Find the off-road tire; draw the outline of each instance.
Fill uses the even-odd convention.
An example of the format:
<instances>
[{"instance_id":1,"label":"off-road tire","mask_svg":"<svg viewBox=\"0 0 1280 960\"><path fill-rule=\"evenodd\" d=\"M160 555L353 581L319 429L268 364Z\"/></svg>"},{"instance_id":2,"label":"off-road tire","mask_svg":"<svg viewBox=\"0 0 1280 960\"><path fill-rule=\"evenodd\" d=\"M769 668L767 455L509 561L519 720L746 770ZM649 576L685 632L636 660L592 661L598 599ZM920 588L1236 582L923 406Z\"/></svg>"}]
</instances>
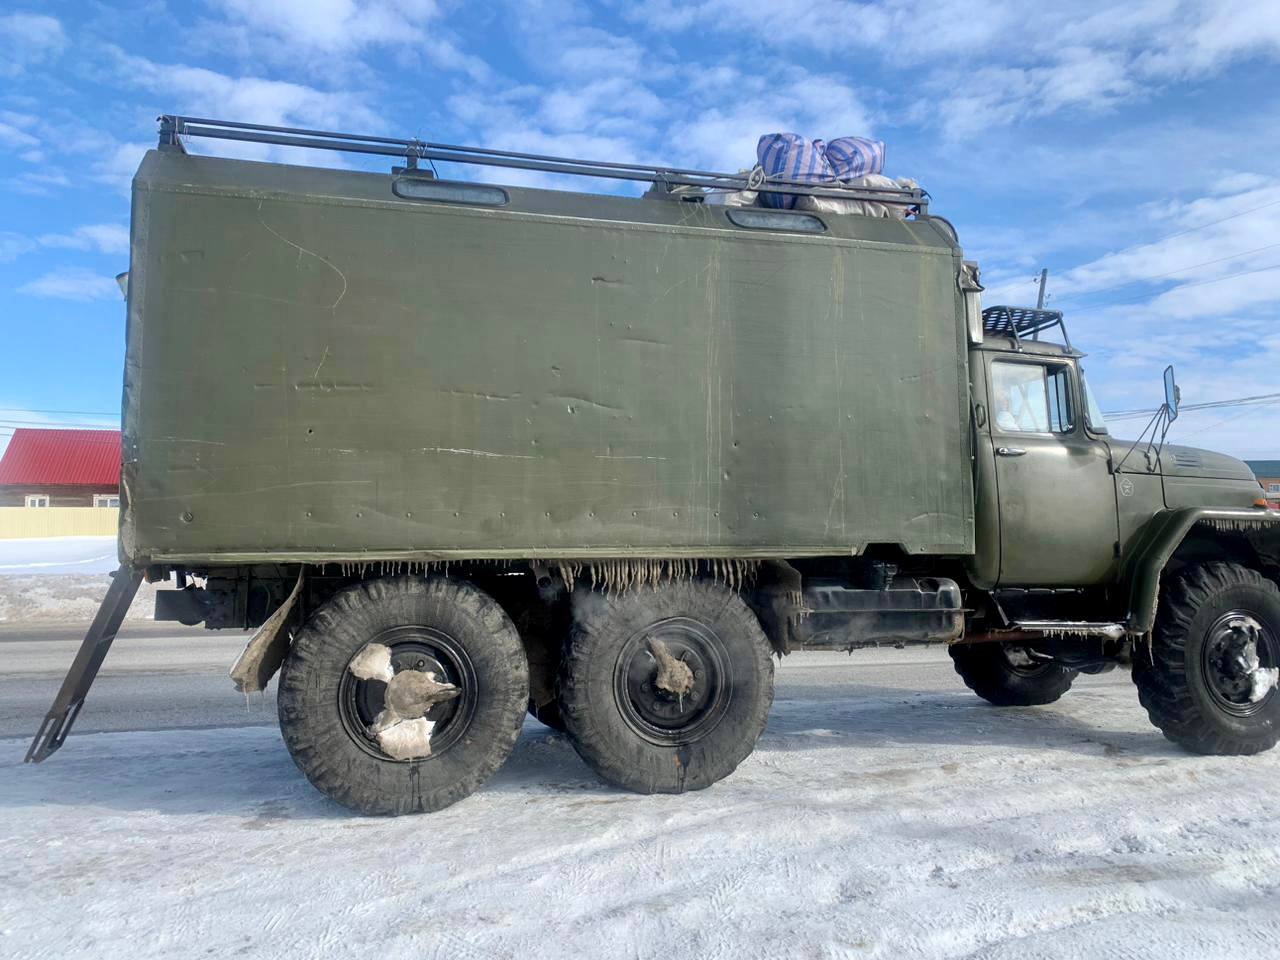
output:
<instances>
[{"instance_id":1,"label":"off-road tire","mask_svg":"<svg viewBox=\"0 0 1280 960\"><path fill-rule=\"evenodd\" d=\"M576 604L574 622L562 662L559 688L561 712L573 745L584 761L603 779L619 787L641 793L675 793L703 789L729 775L751 753L765 727L773 696L773 667L771 648L755 615L739 595L719 584L689 579L633 590L621 595L589 593ZM730 694L721 714L690 743L656 743L639 734L624 716L616 684L623 647L653 626L674 619L689 621L714 634L722 645L727 674L721 687Z\"/></svg>"},{"instance_id":2,"label":"off-road tire","mask_svg":"<svg viewBox=\"0 0 1280 960\"><path fill-rule=\"evenodd\" d=\"M398 577L363 582L341 590L313 613L297 636L282 667L277 698L282 736L297 766L318 790L342 805L365 814L393 815L440 810L471 794L501 766L513 748L522 727L528 696L528 667L516 629L499 604L474 585L457 579ZM399 761L377 756L362 748L343 723L338 689L351 658L382 631L404 625L429 626L449 634L469 657L476 684L475 707L462 737L437 754L419 760Z\"/></svg>"},{"instance_id":3,"label":"off-road tire","mask_svg":"<svg viewBox=\"0 0 1280 960\"><path fill-rule=\"evenodd\" d=\"M993 705L1002 707L1047 705L1057 701L1066 693L1078 675L1078 671L1058 664L1047 663L1031 667L1017 667L1010 663L1000 643L953 644L948 648L955 670L969 689Z\"/></svg>"},{"instance_id":4,"label":"off-road tire","mask_svg":"<svg viewBox=\"0 0 1280 960\"><path fill-rule=\"evenodd\" d=\"M1214 755L1251 755L1270 749L1280 740L1280 691L1272 690L1259 704L1257 712L1249 716L1235 716L1216 703L1209 689L1203 658L1211 627L1221 616L1240 609L1253 615L1275 640L1280 640L1280 588L1256 571L1230 562L1210 562L1181 571L1162 586L1157 616L1149 648L1141 645L1134 651L1132 675L1138 689L1139 699L1151 721L1169 740L1195 753ZM1263 665L1276 666L1273 649L1271 663Z\"/></svg>"}]
</instances>

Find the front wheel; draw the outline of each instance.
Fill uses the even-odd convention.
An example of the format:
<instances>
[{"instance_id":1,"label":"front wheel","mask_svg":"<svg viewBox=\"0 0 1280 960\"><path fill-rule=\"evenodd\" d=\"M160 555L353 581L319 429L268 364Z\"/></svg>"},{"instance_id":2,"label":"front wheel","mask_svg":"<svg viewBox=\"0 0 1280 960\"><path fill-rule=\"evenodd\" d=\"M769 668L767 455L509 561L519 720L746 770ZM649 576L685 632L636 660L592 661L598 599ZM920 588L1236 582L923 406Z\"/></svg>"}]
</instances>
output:
<instances>
[{"instance_id":1,"label":"front wheel","mask_svg":"<svg viewBox=\"0 0 1280 960\"><path fill-rule=\"evenodd\" d=\"M741 597L721 585L702 581L677 581L616 595L587 594L579 603L560 678L560 708L576 752L607 782L641 793L677 793L705 788L731 773L752 751L765 726L773 695L773 666L770 646L754 614Z\"/></svg>"},{"instance_id":2,"label":"front wheel","mask_svg":"<svg viewBox=\"0 0 1280 960\"><path fill-rule=\"evenodd\" d=\"M1036 661L1020 646L988 642L972 644L957 643L948 648L955 670L970 689L984 699L996 706L1022 706L1045 705L1057 701L1070 688L1079 671L1051 662Z\"/></svg>"},{"instance_id":3,"label":"front wheel","mask_svg":"<svg viewBox=\"0 0 1280 960\"><path fill-rule=\"evenodd\" d=\"M1280 588L1253 569L1226 562L1213 562L1187 569L1164 586L1149 650L1137 649L1133 657L1133 675L1141 702L1151 721L1170 740L1198 754L1252 755L1272 748L1280 738L1280 695L1275 688L1280 669Z\"/></svg>"}]
</instances>

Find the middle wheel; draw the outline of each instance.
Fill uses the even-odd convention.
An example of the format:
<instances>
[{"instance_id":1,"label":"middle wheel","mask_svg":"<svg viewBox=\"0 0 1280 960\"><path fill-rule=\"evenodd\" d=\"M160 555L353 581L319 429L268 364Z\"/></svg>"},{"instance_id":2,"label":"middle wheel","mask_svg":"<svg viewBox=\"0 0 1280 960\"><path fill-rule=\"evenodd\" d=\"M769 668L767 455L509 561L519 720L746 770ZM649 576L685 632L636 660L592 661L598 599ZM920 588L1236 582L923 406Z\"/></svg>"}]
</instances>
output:
<instances>
[{"instance_id":1,"label":"middle wheel","mask_svg":"<svg viewBox=\"0 0 1280 960\"><path fill-rule=\"evenodd\" d=\"M769 644L753 612L739 596L722 585L704 581L678 581L616 595L589 594L575 605L575 621L561 666L559 707L577 753L606 781L642 793L676 793L704 788L728 775L750 754L765 726L773 695L773 666Z\"/></svg>"}]
</instances>

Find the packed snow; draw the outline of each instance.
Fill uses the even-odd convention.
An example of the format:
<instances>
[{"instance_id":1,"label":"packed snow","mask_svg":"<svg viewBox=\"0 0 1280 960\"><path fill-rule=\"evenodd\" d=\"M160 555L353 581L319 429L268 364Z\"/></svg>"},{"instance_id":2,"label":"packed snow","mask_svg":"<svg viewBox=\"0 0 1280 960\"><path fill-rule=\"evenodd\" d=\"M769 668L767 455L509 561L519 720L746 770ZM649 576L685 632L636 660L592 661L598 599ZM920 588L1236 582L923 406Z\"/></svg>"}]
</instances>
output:
<instances>
[{"instance_id":1,"label":"packed snow","mask_svg":"<svg viewBox=\"0 0 1280 960\"><path fill-rule=\"evenodd\" d=\"M530 720L510 761L482 791L439 814L395 819L355 817L319 796L295 769L273 726L72 735L60 753L40 766L19 766L26 742L1 740L0 955L18 958L193 956L407 958L438 957L982 957L1275 958L1280 932L1280 751L1252 758L1206 758L1183 754L1149 725L1124 674L1084 677L1058 705L997 711L966 692L935 651L794 654L778 668L778 701L760 746L732 777L708 790L681 797L631 795L605 786L582 764L565 738Z\"/></svg>"}]
</instances>

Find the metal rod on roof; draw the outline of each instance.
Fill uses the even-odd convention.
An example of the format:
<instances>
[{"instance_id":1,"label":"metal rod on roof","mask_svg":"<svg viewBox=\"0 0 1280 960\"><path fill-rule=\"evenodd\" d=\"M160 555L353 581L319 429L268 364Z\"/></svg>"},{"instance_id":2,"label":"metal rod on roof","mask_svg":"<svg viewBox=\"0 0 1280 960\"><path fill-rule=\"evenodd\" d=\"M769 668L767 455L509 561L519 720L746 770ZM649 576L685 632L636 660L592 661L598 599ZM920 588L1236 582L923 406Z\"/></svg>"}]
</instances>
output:
<instances>
[{"instance_id":1,"label":"metal rod on roof","mask_svg":"<svg viewBox=\"0 0 1280 960\"><path fill-rule=\"evenodd\" d=\"M838 182L817 184L771 177L759 184L748 175L557 157L409 140L177 116L161 117L161 141L170 142L166 137L190 136L394 157L405 157L632 181L659 181L672 185L701 187L712 190L738 191L752 189L758 192L894 203L918 207L923 214L927 209L927 194L921 189L846 186Z\"/></svg>"},{"instance_id":2,"label":"metal rod on roof","mask_svg":"<svg viewBox=\"0 0 1280 960\"><path fill-rule=\"evenodd\" d=\"M408 139L351 134L238 122L176 116L168 118L175 123L177 132L197 136L220 137L214 128L248 130L381 144L395 144L409 149L442 150L488 157L501 157L550 163L566 163L605 169L641 171L647 173L736 180L747 179L745 174L732 174L688 168L656 166L647 164L582 160L556 156ZM899 187L867 187L855 189L886 194L923 193ZM802 186L812 186L812 182L791 179L770 175L769 184ZM225 139L241 139L226 135ZM259 142L277 142L271 139ZM201 127L190 127L198 123Z\"/></svg>"}]
</instances>

